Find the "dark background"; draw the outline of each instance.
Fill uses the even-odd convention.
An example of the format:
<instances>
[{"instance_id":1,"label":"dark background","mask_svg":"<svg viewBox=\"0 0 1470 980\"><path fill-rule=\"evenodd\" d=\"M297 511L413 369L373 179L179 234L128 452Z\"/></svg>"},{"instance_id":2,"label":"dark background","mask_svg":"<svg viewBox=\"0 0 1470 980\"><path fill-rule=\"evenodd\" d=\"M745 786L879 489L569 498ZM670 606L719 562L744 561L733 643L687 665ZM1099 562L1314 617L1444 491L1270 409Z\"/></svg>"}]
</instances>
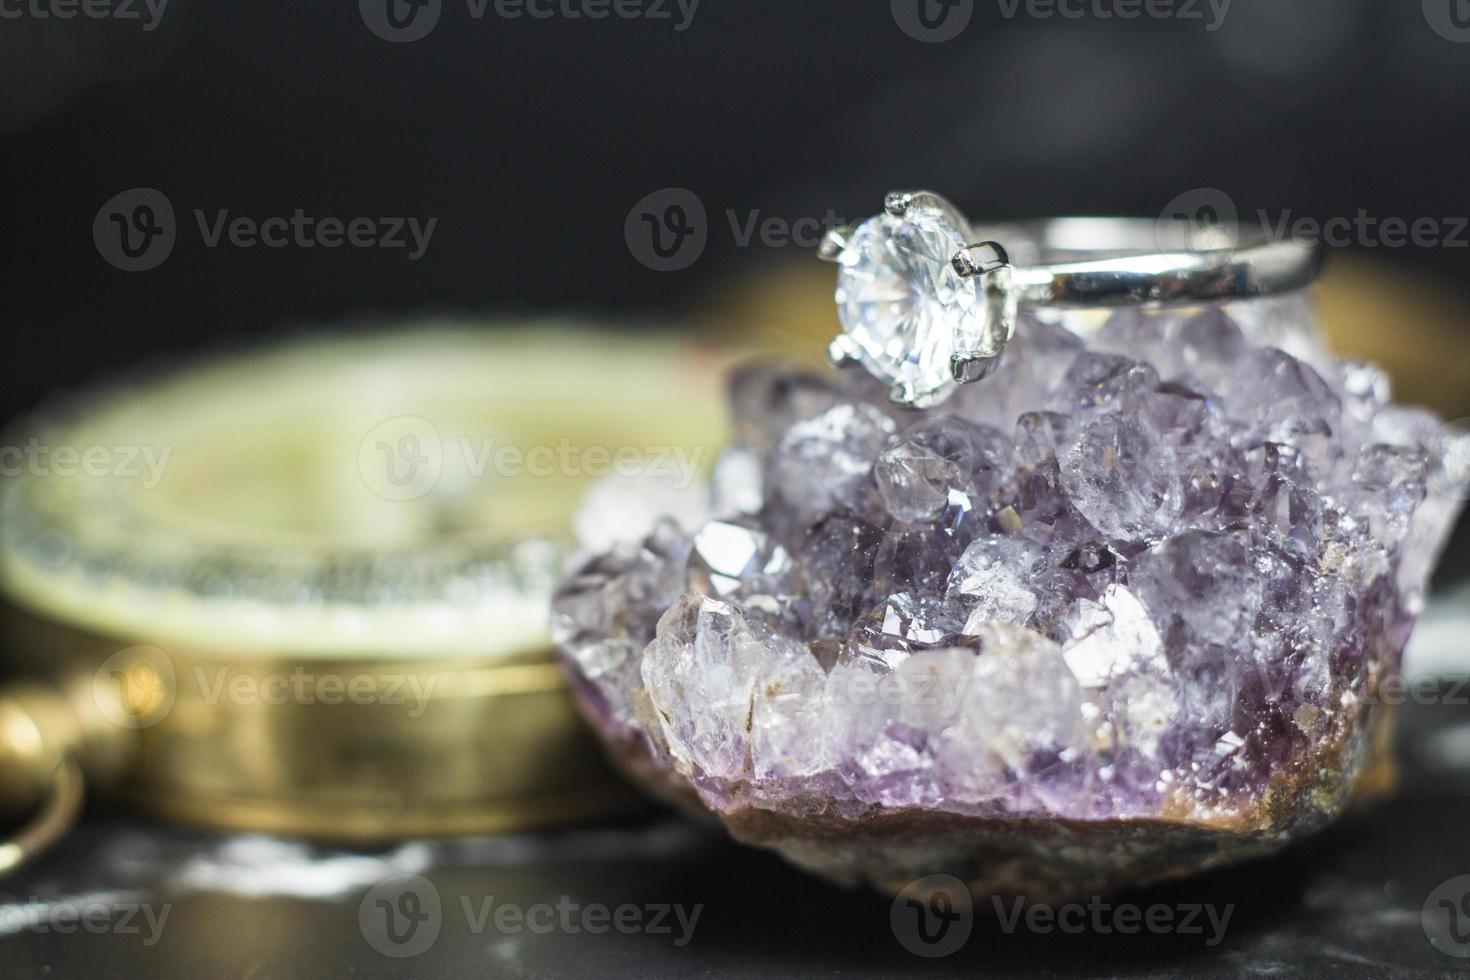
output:
<instances>
[{"instance_id":1,"label":"dark background","mask_svg":"<svg viewBox=\"0 0 1470 980\"><path fill-rule=\"evenodd\" d=\"M368 30L354 0L171 0L156 31L137 22L0 18L0 324L0 419L35 404L48 392L159 357L369 315L564 309L615 314L706 309L709 296L768 264L805 260L798 248L737 247L724 212L785 218L868 215L892 186L933 186L981 219L1091 212L1155 216L1179 195L1202 186L1225 190L1245 214L1433 219L1470 215L1470 47L1434 31L1431 14L1470 16L1466 0L1234 0L1219 31L1196 21L1004 18L998 0L973 0L973 20L956 40L923 44L901 30L887 0L702 0L687 31L667 21L469 18L463 0L445 0L440 22L424 40L392 45ZM1284 860L1210 877L1207 894L1241 904L1230 951L1212 959L1192 947L983 934L962 959L934 964L935 972L1182 973L1230 977L1252 969L1357 976L1448 975L1461 964L1432 950L1419 924L1420 903L1434 883L1466 868L1466 719L1410 714L1405 791L1374 814L1371 832L1354 822ZM687 885L712 906L697 954L703 962L772 977L793 969L883 973L921 966L890 941L886 900L834 893L767 856L716 843L660 868L615 858L525 869L443 868L431 872L443 887L541 897L538 874L577 894L679 897ZM68 945L27 936L7 940L0 976L91 971L96 975L309 975L353 962L358 976L458 975L487 956L480 937L451 935L430 959L402 964L367 954L355 930L356 897L344 904L186 895L162 958L116 938ZM402 250L203 247L192 209L239 214L438 218L428 254L410 263ZM116 270L97 252L91 224L106 200L135 186L160 189L178 210L179 242L161 267L137 274ZM667 186L692 189L709 209L708 248L688 269L661 274L640 263L625 242L624 224L636 201ZM138 862L138 834L174 834L92 824L61 856L12 884L14 895L117 887L117 860ZM659 948L569 944L528 949L522 971L531 976L593 962L682 976L694 961ZM1469 301L1470 248L1365 249L1370 259L1439 280ZM1442 370L1470 374L1451 357Z\"/></svg>"},{"instance_id":2,"label":"dark background","mask_svg":"<svg viewBox=\"0 0 1470 980\"><path fill-rule=\"evenodd\" d=\"M248 339L300 321L334 321L371 312L690 309L712 287L799 250L736 246L724 210L783 217L871 214L890 186L934 186L983 218L1072 213L1157 214L1175 195L1203 186L1225 189L1245 213L1435 218L1469 214L1470 47L1437 34L1419 0L1234 0L1219 31L1195 21L1005 18L999 0L976 0L969 27L948 43L921 43L904 33L884 0L702 0L687 31L667 20L471 19L464 0L446 0L437 27L416 43L389 44L368 30L354 0L306 3L173 0L151 33L139 21L0 19L0 177L6 204L0 308L7 338L0 415L32 404L50 389L159 354ZM402 250L203 247L191 210L253 215L438 217L428 254L410 263ZM90 229L100 206L117 192L140 186L159 188L178 210L179 241L168 261L150 272L120 272L99 257ZM669 185L693 189L710 209L709 247L682 272L656 273L637 262L624 242L624 221L636 200ZM1378 249L1375 258L1430 269L1462 289L1470 250ZM1465 0L1425 0L1446 9L1470 16Z\"/></svg>"}]
</instances>

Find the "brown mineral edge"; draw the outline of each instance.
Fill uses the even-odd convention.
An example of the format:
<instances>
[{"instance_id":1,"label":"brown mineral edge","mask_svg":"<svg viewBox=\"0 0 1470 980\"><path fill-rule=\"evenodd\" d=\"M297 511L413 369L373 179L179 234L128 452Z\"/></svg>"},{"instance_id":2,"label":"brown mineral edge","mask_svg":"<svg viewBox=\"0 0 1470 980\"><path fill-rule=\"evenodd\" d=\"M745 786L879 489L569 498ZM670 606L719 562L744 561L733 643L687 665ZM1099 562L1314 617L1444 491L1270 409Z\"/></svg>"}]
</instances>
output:
<instances>
[{"instance_id":1,"label":"brown mineral edge","mask_svg":"<svg viewBox=\"0 0 1470 980\"><path fill-rule=\"evenodd\" d=\"M992 818L921 809L887 810L875 807L870 815L849 819L830 813L796 816L748 805L718 814L706 807L688 781L653 758L642 733L621 739L603 738L610 757L620 770L648 793L707 824L716 816L736 841L777 850L794 865L846 887L868 886L891 895L929 874L946 873L965 881L974 898L1023 896L1033 902L1059 903L1163 882L1272 853L1315 832L1336 818L1348 805L1387 795L1395 786L1391 708L1368 701L1355 713L1345 711L1312 750L1272 777L1259 802L1241 811L1207 812L1181 804L1159 819L1128 818L1088 821L1028 817Z\"/></svg>"}]
</instances>

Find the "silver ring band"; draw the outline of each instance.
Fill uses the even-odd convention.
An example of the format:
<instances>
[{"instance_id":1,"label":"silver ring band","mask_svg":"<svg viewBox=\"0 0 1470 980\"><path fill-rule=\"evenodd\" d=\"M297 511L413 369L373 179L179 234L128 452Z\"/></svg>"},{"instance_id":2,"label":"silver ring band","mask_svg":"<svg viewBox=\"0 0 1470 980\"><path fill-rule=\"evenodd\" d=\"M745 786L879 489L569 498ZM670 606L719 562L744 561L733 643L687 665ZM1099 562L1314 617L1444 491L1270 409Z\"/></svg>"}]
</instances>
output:
<instances>
[{"instance_id":1,"label":"silver ring band","mask_svg":"<svg viewBox=\"0 0 1470 980\"><path fill-rule=\"evenodd\" d=\"M1152 304L1223 303L1300 290L1317 278L1323 262L1322 247L1295 240L1270 240L1262 228L1251 232L1231 223L1199 227L1190 223L1119 218L1070 218L988 227L973 226L948 200L930 191L895 191L885 197L883 213L864 222L830 230L818 255L839 265L836 298L844 331L829 344L828 357L838 367L860 365L891 387L891 400L904 407L929 408L950 396L955 386L977 382L993 371L1012 335L1020 306L1113 307Z\"/></svg>"},{"instance_id":2,"label":"silver ring band","mask_svg":"<svg viewBox=\"0 0 1470 980\"><path fill-rule=\"evenodd\" d=\"M1258 231L1252 239L1237 225L1217 225L1201 230L1189 225L1139 219L1086 217L1055 219L976 229L977 237L1003 243L1013 265L1013 276L1023 304L1105 307L1152 303L1182 303L1251 298L1303 289L1316 279L1323 264L1324 248L1297 240L1271 241Z\"/></svg>"}]
</instances>

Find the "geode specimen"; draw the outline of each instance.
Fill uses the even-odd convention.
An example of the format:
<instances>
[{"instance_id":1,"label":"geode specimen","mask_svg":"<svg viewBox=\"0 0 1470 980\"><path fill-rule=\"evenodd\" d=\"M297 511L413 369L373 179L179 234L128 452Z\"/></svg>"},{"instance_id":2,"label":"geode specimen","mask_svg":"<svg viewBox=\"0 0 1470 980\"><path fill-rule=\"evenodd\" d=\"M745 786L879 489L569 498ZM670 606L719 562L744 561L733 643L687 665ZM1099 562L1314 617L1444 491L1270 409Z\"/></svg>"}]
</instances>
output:
<instances>
[{"instance_id":1,"label":"geode specimen","mask_svg":"<svg viewBox=\"0 0 1470 980\"><path fill-rule=\"evenodd\" d=\"M559 589L552 631L585 711L622 765L652 791L719 817L733 834L831 878L893 890L936 871L960 875L976 891L1058 898L1153 881L1273 849L1328 822L1354 793L1380 786L1385 713L1377 687L1395 669L1459 502L1445 469L1446 431L1431 413L1390 404L1386 377L1370 365L1334 362L1320 346L1309 302L1296 296L1190 309L1025 314L996 374L928 412L896 409L867 377L763 366L744 370L731 383L737 442L717 464L708 496L709 519L691 531L665 519L647 536L586 560Z\"/></svg>"}]
</instances>

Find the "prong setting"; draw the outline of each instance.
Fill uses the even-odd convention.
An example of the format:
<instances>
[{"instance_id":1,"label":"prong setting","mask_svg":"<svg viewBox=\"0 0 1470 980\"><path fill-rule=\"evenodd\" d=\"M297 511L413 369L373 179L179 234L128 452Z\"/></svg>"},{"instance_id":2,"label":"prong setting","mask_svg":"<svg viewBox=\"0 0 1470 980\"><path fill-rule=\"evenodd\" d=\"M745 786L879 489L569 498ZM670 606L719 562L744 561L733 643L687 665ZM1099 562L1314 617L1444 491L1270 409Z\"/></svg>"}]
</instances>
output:
<instances>
[{"instance_id":1,"label":"prong setting","mask_svg":"<svg viewBox=\"0 0 1470 980\"><path fill-rule=\"evenodd\" d=\"M818 250L823 259L840 261L836 299L844 332L829 344L826 356L836 368L857 364L889 385L889 402L904 409L921 410L935 407L954 394L957 386L980 380L992 371L1013 330L1016 298L1007 250L991 240L968 244L981 237L946 199L927 190L897 190L886 195L880 218L828 230Z\"/></svg>"},{"instance_id":2,"label":"prong setting","mask_svg":"<svg viewBox=\"0 0 1470 980\"><path fill-rule=\"evenodd\" d=\"M1004 247L995 242L987 241L966 246L955 253L951 259L951 265L957 275L964 279L968 279L994 272L1009 266L1009 257Z\"/></svg>"},{"instance_id":3,"label":"prong setting","mask_svg":"<svg viewBox=\"0 0 1470 980\"><path fill-rule=\"evenodd\" d=\"M982 380L990 374L999 363L999 355L976 352L958 353L951 356L950 364L951 376L957 384L969 384Z\"/></svg>"},{"instance_id":4,"label":"prong setting","mask_svg":"<svg viewBox=\"0 0 1470 980\"><path fill-rule=\"evenodd\" d=\"M900 190L890 192L885 196L884 209L887 214L896 218L903 218L918 213L941 219L966 235L971 232L966 218L952 203L939 194L925 190Z\"/></svg>"}]
</instances>

